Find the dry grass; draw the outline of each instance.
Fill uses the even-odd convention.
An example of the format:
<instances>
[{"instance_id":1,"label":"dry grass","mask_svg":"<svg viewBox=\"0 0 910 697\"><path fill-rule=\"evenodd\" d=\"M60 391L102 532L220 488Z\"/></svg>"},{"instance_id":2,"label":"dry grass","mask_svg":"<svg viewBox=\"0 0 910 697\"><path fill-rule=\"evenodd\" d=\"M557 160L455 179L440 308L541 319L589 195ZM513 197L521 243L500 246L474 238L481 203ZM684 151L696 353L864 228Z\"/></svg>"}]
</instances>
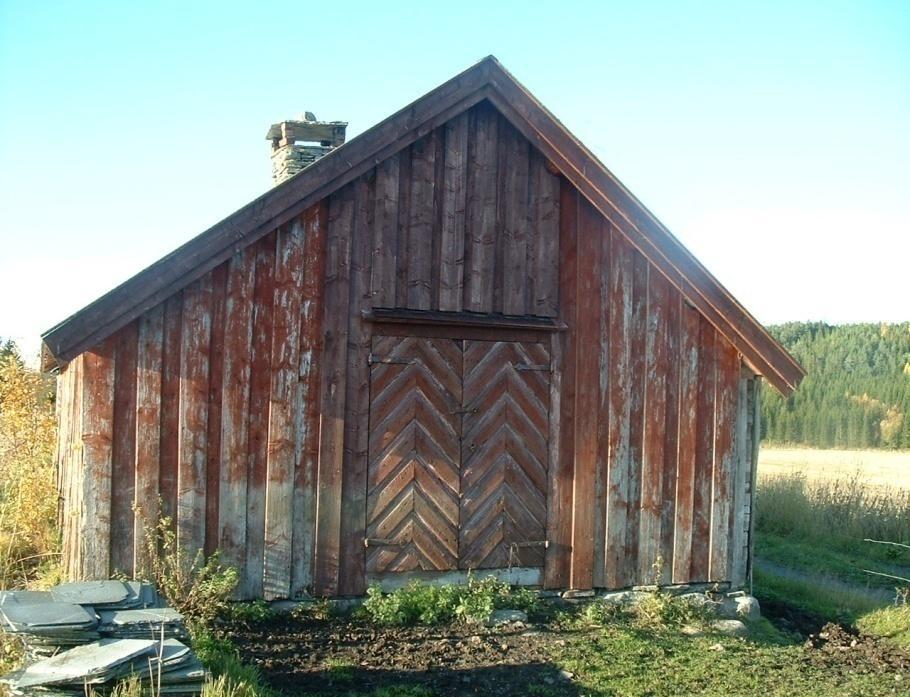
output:
<instances>
[{"instance_id":1,"label":"dry grass","mask_svg":"<svg viewBox=\"0 0 910 697\"><path fill-rule=\"evenodd\" d=\"M23 587L56 560L58 537L56 526L57 497L55 488L53 454L56 434L53 407L53 382L26 366L14 356L0 357L0 588Z\"/></svg>"},{"instance_id":2,"label":"dry grass","mask_svg":"<svg viewBox=\"0 0 910 697\"><path fill-rule=\"evenodd\" d=\"M910 489L910 451L858 450L825 450L805 448L773 448L763 446L760 451L758 470L760 476L802 473L808 481L849 479L859 475L859 479L867 485Z\"/></svg>"},{"instance_id":3,"label":"dry grass","mask_svg":"<svg viewBox=\"0 0 910 697\"><path fill-rule=\"evenodd\" d=\"M784 536L818 540L822 542L840 539L855 543L867 538L910 544L910 489L869 486L860 475L837 479L820 478L810 480L804 473L760 476L756 506L756 525L759 530Z\"/></svg>"}]
</instances>

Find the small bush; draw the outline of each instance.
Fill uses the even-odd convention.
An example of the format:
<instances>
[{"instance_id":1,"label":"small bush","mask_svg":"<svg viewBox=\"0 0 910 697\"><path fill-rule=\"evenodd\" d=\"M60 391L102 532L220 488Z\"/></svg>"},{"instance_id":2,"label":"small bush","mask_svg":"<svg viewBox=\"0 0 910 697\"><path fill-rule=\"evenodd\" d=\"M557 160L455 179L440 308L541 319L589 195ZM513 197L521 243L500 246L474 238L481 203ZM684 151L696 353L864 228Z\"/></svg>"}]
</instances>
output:
<instances>
[{"instance_id":1,"label":"small bush","mask_svg":"<svg viewBox=\"0 0 910 697\"><path fill-rule=\"evenodd\" d=\"M190 624L210 626L214 619L228 610L228 601L238 581L238 572L234 568L221 565L218 552L206 558L202 549L192 556L178 540L170 517L161 517L154 530L146 531L147 549L152 579L160 592L170 604L182 613Z\"/></svg>"},{"instance_id":2,"label":"small bush","mask_svg":"<svg viewBox=\"0 0 910 697\"><path fill-rule=\"evenodd\" d=\"M193 636L193 646L199 659L212 673L213 677L206 681L202 693L202 697L278 697L278 693L265 685L258 670L254 667L243 663L236 649L230 641L224 638L217 637L206 630L197 628Z\"/></svg>"},{"instance_id":3,"label":"small bush","mask_svg":"<svg viewBox=\"0 0 910 697\"><path fill-rule=\"evenodd\" d=\"M378 624L390 626L404 626L417 624L430 625L440 624L457 620L485 621L494 610L503 608L518 609L530 612L537 608L538 600L534 590L513 587L492 577L477 580L471 577L466 585L432 585L414 580L406 586L385 594L377 585L368 588L363 610L370 619Z\"/></svg>"},{"instance_id":4,"label":"small bush","mask_svg":"<svg viewBox=\"0 0 910 697\"><path fill-rule=\"evenodd\" d=\"M255 600L248 602L243 602L229 603L226 608L225 617L229 620L244 622L262 622L275 618L277 614L265 600Z\"/></svg>"}]
</instances>

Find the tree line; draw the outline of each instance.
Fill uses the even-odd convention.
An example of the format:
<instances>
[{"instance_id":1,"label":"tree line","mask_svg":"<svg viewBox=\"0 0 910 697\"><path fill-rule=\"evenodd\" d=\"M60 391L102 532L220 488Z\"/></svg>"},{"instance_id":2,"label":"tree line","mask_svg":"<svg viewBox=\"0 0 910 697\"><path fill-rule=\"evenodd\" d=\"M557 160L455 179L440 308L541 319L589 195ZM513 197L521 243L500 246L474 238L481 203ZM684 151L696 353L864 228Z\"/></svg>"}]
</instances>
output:
<instances>
[{"instance_id":1,"label":"tree line","mask_svg":"<svg viewBox=\"0 0 910 697\"><path fill-rule=\"evenodd\" d=\"M897 324L858 324L834 326L819 322L791 322L768 327L770 333L782 343L807 371L808 375L793 395L785 399L771 389L764 389L761 408L763 436L766 442L781 444L799 444L824 448L910 448L910 322Z\"/></svg>"}]
</instances>

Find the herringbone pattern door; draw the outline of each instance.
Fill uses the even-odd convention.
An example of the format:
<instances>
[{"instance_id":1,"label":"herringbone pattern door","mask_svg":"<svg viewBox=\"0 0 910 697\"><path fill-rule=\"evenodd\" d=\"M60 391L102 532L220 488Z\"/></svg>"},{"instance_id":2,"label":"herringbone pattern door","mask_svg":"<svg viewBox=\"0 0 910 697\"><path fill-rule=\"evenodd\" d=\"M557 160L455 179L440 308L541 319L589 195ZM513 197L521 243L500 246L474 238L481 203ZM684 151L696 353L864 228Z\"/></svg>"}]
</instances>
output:
<instances>
[{"instance_id":1,"label":"herringbone pattern door","mask_svg":"<svg viewBox=\"0 0 910 697\"><path fill-rule=\"evenodd\" d=\"M462 388L462 342L448 339L425 339L409 337L374 337L371 357L369 465L368 471L366 568L368 573L399 572L418 570L449 570L457 568L460 476L460 447Z\"/></svg>"},{"instance_id":2,"label":"herringbone pattern door","mask_svg":"<svg viewBox=\"0 0 910 697\"><path fill-rule=\"evenodd\" d=\"M547 347L537 343L466 341L464 351L463 378L463 400L465 407L462 435L461 501L459 531L459 569L517 567L543 566L546 520L547 462L550 361Z\"/></svg>"}]
</instances>

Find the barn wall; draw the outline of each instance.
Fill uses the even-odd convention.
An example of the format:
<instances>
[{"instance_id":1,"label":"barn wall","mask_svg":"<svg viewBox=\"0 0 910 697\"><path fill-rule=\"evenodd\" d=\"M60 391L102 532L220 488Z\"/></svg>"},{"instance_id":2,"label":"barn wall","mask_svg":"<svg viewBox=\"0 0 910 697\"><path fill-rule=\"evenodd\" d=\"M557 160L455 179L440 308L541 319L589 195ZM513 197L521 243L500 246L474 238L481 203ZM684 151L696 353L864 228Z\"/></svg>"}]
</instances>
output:
<instances>
[{"instance_id":1,"label":"barn wall","mask_svg":"<svg viewBox=\"0 0 910 697\"><path fill-rule=\"evenodd\" d=\"M171 518L179 539L192 549L221 550L225 561L242 569L240 596L287 597L309 590L326 595L359 595L363 588L369 394L370 311L385 308L477 312L557 318L568 328L552 335L549 487L545 584L550 587L622 587L649 581L658 569L660 582L745 579L748 560L754 377L743 377L739 354L703 317L490 106L482 103L422 138L174 295L67 366L58 379L60 432L58 459L65 566L73 578L141 573L146 566L145 535L160 511Z\"/></svg>"},{"instance_id":2,"label":"barn wall","mask_svg":"<svg viewBox=\"0 0 910 697\"><path fill-rule=\"evenodd\" d=\"M744 372L738 351L605 219L565 181L561 190L560 313L569 328L558 337L560 361L559 446L551 462L550 543L545 577L548 587L624 587L656 581L664 584L709 581L744 582L748 557L754 429L755 377Z\"/></svg>"}]
</instances>

